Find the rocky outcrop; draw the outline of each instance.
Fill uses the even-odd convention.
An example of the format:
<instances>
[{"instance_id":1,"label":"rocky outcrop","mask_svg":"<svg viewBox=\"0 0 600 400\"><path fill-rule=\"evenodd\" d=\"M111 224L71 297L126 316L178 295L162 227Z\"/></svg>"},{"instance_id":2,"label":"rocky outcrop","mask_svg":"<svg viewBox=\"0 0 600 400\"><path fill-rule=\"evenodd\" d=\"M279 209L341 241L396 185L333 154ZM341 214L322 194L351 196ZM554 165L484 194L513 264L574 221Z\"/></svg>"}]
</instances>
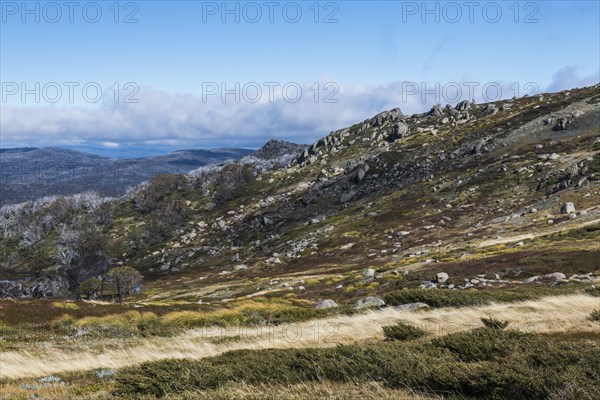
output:
<instances>
[{"instance_id":1,"label":"rocky outcrop","mask_svg":"<svg viewBox=\"0 0 600 400\"><path fill-rule=\"evenodd\" d=\"M250 155L265 160L271 160L287 155L296 155L301 153L309 146L278 140L270 140L264 146Z\"/></svg>"},{"instance_id":2,"label":"rocky outcrop","mask_svg":"<svg viewBox=\"0 0 600 400\"><path fill-rule=\"evenodd\" d=\"M370 125L375 127L379 127L383 126L387 122L394 122L399 121L404 119L404 115L400 109L401 108L394 108L394 109L380 113L375 116L368 121Z\"/></svg>"}]
</instances>

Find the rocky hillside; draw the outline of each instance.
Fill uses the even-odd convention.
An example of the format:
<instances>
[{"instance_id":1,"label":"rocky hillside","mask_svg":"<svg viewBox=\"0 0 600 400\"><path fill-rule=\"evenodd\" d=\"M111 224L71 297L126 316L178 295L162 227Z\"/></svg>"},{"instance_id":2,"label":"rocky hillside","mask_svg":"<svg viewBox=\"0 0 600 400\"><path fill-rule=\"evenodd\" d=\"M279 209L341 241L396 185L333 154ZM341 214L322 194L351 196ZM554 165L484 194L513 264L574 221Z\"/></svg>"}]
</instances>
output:
<instances>
[{"instance_id":1,"label":"rocky hillside","mask_svg":"<svg viewBox=\"0 0 600 400\"><path fill-rule=\"evenodd\" d=\"M436 106L424 114L404 115L398 107L334 132L309 146L285 166L263 164L250 160L201 169L187 175L160 175L130 193L126 199L112 202L80 197L4 208L1 218L4 284L1 295L15 297L69 295L85 279L104 273L111 265L131 265L145 276L144 296L149 302L167 298L189 303L227 301L246 296L287 296L312 305L329 298L325 306L350 302L369 294L365 302L379 302L392 288L411 287L460 289L545 283L556 284L599 279L600 268L600 86L483 104L464 101L456 105ZM89 237L99 238L90 252Z\"/></svg>"},{"instance_id":2,"label":"rocky hillside","mask_svg":"<svg viewBox=\"0 0 600 400\"><path fill-rule=\"evenodd\" d=\"M299 154L305 150L309 146L289 142L285 141L275 140L270 140L260 149L251 154L255 157L260 158L266 160L271 160L283 157L287 155L295 155Z\"/></svg>"}]
</instances>

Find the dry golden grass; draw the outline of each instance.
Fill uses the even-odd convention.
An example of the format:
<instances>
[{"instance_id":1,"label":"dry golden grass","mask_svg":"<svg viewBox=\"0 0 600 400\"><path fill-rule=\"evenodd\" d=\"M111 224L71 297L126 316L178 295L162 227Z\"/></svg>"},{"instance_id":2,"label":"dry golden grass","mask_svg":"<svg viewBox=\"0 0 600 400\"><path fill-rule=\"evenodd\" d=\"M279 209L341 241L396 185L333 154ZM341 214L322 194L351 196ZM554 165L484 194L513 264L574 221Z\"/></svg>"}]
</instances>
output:
<instances>
[{"instance_id":1,"label":"dry golden grass","mask_svg":"<svg viewBox=\"0 0 600 400\"><path fill-rule=\"evenodd\" d=\"M189 391L179 394L166 396L164 400L189 400L193 399L216 400L244 399L249 400L295 400L318 399L355 400L371 399L390 400L428 400L441 399L441 397L420 394L412 391L387 388L376 382L364 383L360 385L325 382L318 383L310 382L288 386L263 384L257 385L250 385L241 383L228 385L217 389L202 391ZM89 388L90 393L85 394L87 388L69 384L36 385L36 389L24 388L19 383L0 385L0 392L5 400L28 399L34 394L43 399L62 400L108 400L114 398L110 393L110 387L104 388Z\"/></svg>"},{"instance_id":2,"label":"dry golden grass","mask_svg":"<svg viewBox=\"0 0 600 400\"><path fill-rule=\"evenodd\" d=\"M511 327L524 331L541 333L585 331L597 331L598 325L589 319L590 312L600 307L600 298L583 295L570 295L549 297L517 303L506 303L459 309L447 308L415 313L399 312L392 308L385 309L352 316L340 316L294 324L254 328L211 328L189 331L185 334L174 338L155 338L131 340L119 343L114 340L94 343L88 348L82 345L80 350L61 349L46 343L47 348L31 349L4 352L0 357L0 378L8 379L45 376L59 373L89 370L99 368L120 368L145 362L169 358L183 358L196 359L217 355L229 350L246 349L322 347L368 340L379 340L383 338L382 326L393 324L400 321L421 327L437 335L455 331L466 330L481 325L480 317L490 317L511 321Z\"/></svg>"},{"instance_id":3,"label":"dry golden grass","mask_svg":"<svg viewBox=\"0 0 600 400\"><path fill-rule=\"evenodd\" d=\"M35 398L53 400L104 400L113 399L108 391L99 390L94 393L86 394L82 394L77 388L60 384L54 384L45 386L39 385L34 389L23 387L19 384L9 384L0 386L0 392L3 400L18 400ZM32 397L35 393L38 397Z\"/></svg>"}]
</instances>

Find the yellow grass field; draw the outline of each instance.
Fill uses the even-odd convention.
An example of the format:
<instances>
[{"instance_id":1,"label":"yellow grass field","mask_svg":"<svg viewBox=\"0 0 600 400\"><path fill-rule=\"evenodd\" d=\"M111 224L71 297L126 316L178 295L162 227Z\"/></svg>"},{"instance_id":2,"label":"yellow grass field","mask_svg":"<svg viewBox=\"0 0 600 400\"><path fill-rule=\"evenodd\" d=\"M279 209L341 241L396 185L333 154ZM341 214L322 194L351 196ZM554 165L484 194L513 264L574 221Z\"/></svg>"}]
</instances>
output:
<instances>
[{"instance_id":1,"label":"yellow grass field","mask_svg":"<svg viewBox=\"0 0 600 400\"><path fill-rule=\"evenodd\" d=\"M84 371L100 368L120 368L144 362L169 358L180 358L197 359L217 355L230 350L247 349L324 347L383 338L382 326L391 325L400 321L426 329L436 335L470 329L481 325L480 318L490 316L497 319L510 321L512 328L528 332L544 333L567 332L593 332L598 330L597 324L589 320L590 313L600 307L600 298L583 295L565 295L515 303L506 303L464 308L445 308L419 312L400 312L391 307L354 316L339 316L300 323L258 328L211 328L191 330L177 337L140 339L118 341L112 340L101 340L90 343L88 348L82 343L77 350L60 349L48 343L43 346L4 352L0 356L0 379L9 379L38 377L69 372Z\"/></svg>"}]
</instances>

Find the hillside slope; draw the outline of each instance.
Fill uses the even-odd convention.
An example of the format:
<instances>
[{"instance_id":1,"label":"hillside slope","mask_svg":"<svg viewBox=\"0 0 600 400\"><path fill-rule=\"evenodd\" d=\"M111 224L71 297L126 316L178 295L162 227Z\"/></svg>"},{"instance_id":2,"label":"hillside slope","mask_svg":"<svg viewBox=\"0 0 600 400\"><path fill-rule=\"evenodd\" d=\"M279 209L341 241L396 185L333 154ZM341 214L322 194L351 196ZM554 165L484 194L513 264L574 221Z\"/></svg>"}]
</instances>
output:
<instances>
[{"instance_id":1,"label":"hillside slope","mask_svg":"<svg viewBox=\"0 0 600 400\"><path fill-rule=\"evenodd\" d=\"M454 107L435 107L428 113L404 116L399 109L390 110L319 139L285 167L263 165L252 160L201 169L187 175L161 175L133 191L127 199L111 203L31 204L3 212L4 296L52 296L74 290L82 280L105 272L111 265L131 265L144 274L146 283L138 301L153 302L168 299L195 304L199 301L211 303L258 296L284 296L300 304L315 304L326 297L347 304L367 295L383 296L401 287L428 287L464 289L526 284L527 278L541 282L592 281L600 275L600 239L600 86L478 105L463 101ZM76 249L82 242L69 241L66 231L103 238L93 253L65 260L60 249ZM443 271L449 278L436 276Z\"/></svg>"}]
</instances>

